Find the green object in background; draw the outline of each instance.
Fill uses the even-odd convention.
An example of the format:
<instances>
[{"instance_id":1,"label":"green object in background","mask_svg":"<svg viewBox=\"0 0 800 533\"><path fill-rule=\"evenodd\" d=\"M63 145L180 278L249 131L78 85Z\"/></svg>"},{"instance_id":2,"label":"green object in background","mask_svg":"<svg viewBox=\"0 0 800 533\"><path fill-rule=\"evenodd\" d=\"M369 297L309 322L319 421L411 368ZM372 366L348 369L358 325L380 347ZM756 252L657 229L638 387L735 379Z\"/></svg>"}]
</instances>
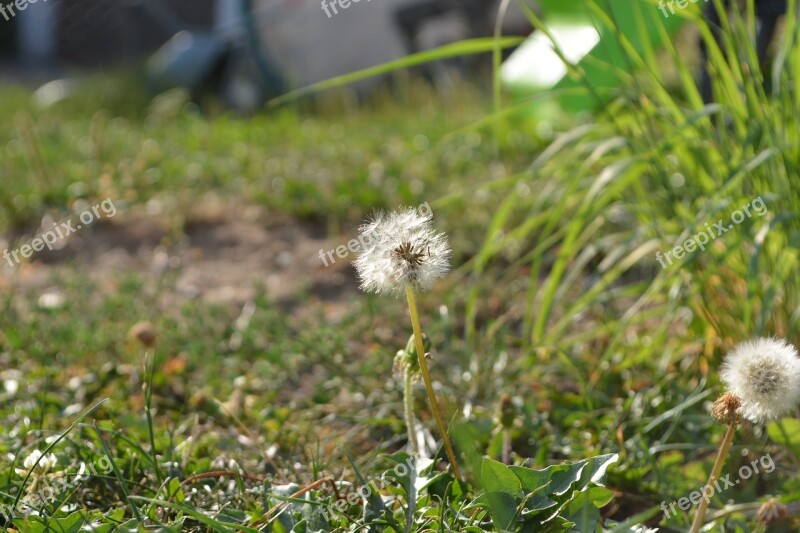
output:
<instances>
[{"instance_id":1,"label":"green object in background","mask_svg":"<svg viewBox=\"0 0 800 533\"><path fill-rule=\"evenodd\" d=\"M559 92L552 98L537 101L532 107L532 112L540 117L549 116L560 112L573 113L596 110L609 99L613 91L621 87L636 68L620 43L618 34L622 34L636 52L644 56L651 51L655 51L662 45L662 35L673 35L685 19L676 15L665 18L656 4L637 0L607 0L597 3L606 18L594 11L587 1L541 0L543 22L567 60L577 68L581 76L570 76L561 58L554 52L551 40L541 31L537 31L510 56L501 68L501 78L506 89L516 98L524 98L550 91Z\"/></svg>"}]
</instances>

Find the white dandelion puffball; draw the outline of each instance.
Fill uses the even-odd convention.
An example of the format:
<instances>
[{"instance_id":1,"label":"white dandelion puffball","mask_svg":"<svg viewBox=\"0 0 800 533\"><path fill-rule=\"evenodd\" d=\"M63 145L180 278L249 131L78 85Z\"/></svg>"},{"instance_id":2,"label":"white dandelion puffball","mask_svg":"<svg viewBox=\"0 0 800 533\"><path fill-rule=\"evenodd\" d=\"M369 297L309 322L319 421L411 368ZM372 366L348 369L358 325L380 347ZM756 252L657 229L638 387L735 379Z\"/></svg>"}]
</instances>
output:
<instances>
[{"instance_id":1,"label":"white dandelion puffball","mask_svg":"<svg viewBox=\"0 0 800 533\"><path fill-rule=\"evenodd\" d=\"M429 210L423 214L412 208L404 208L397 212L375 214L369 222L361 226L359 240L361 244L361 251L354 263L361 283L361 289L367 292L384 293L398 295L403 293L408 284L416 291L429 289L435 281L443 277L449 269L451 250L445 235L434 230L432 223L432 215Z\"/></svg>"},{"instance_id":2,"label":"white dandelion puffball","mask_svg":"<svg viewBox=\"0 0 800 533\"><path fill-rule=\"evenodd\" d=\"M782 339L761 338L739 344L733 351L726 356L722 369L721 378L730 392L738 396L741 401L740 414L753 423L762 423L777 419L790 412L800 401L800 358L795 348Z\"/></svg>"}]
</instances>

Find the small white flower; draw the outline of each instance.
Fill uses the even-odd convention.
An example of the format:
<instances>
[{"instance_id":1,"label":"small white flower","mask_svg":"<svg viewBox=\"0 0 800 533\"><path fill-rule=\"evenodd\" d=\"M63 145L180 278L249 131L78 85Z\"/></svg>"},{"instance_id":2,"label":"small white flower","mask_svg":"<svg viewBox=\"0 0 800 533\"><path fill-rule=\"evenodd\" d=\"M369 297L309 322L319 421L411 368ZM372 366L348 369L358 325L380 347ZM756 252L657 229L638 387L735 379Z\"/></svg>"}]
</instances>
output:
<instances>
[{"instance_id":1,"label":"small white flower","mask_svg":"<svg viewBox=\"0 0 800 533\"><path fill-rule=\"evenodd\" d=\"M435 281L443 277L449 269L451 250L445 235L434 230L430 211L422 214L411 208L403 208L399 212L377 213L370 222L361 226L359 240L363 245L360 253L354 264L361 282L361 289L367 292L384 293L399 295L403 293L408 284L416 291L429 289Z\"/></svg>"},{"instance_id":2,"label":"small white flower","mask_svg":"<svg viewBox=\"0 0 800 533\"><path fill-rule=\"evenodd\" d=\"M16 469L17 473L24 476L36 465L34 473L47 474L57 463L57 457L52 453L45 455L39 450L33 450L25 459L23 462L24 469Z\"/></svg>"},{"instance_id":3,"label":"small white flower","mask_svg":"<svg viewBox=\"0 0 800 533\"><path fill-rule=\"evenodd\" d=\"M720 377L727 386L729 391L737 396L741 401L740 414L752 422L762 423L777 419L792 411L800 401L800 359L795 348L782 339L761 338L739 344L725 359Z\"/></svg>"},{"instance_id":4,"label":"small white flower","mask_svg":"<svg viewBox=\"0 0 800 533\"><path fill-rule=\"evenodd\" d=\"M15 472L23 478L27 476L29 471L33 470L30 477L30 483L27 489L29 493L35 492L44 486L48 485L47 479L51 472L57 464L57 457L52 453L44 455L40 450L34 450L23 460L23 468L15 468Z\"/></svg>"}]
</instances>

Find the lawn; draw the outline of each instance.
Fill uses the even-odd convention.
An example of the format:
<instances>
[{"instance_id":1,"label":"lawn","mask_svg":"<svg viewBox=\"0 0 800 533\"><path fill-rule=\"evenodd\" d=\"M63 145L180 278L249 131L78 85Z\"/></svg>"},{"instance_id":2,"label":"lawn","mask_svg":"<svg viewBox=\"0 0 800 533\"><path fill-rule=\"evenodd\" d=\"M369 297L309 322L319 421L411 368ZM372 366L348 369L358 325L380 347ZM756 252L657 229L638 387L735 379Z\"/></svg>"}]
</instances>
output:
<instances>
[{"instance_id":1,"label":"lawn","mask_svg":"<svg viewBox=\"0 0 800 533\"><path fill-rule=\"evenodd\" d=\"M648 531L688 531L727 428L709 413L726 389L719 376L727 354L748 339L776 336L798 346L800 217L796 20L791 16L778 43L773 85L765 88L747 42L747 21L733 17L713 55L716 104L703 105L693 78L696 61L670 42L658 52L625 47L636 72L594 116L567 116L547 124L531 117L522 102L497 101L464 80L443 92L405 72L360 100L346 88L299 98L248 119L198 109L180 90L150 97L128 73L90 77L64 101L42 108L23 87L0 87L0 249L17 249L95 207L92 222L18 264L4 259L0 279L0 525L11 531ZM452 249L452 270L428 291L417 294L423 328L431 343L430 376L464 479L455 477L422 380L412 380L410 399L421 457L415 457L406 428L403 371L394 359L400 349L416 355L406 298L362 293L350 254L339 254L374 210L425 206ZM800 424L796 407L762 422L740 421L732 445L705 517L711 531L797 531L800 508ZM708 25L689 9L693 29L710 38ZM332 249L335 263L321 260Z\"/></svg>"}]
</instances>

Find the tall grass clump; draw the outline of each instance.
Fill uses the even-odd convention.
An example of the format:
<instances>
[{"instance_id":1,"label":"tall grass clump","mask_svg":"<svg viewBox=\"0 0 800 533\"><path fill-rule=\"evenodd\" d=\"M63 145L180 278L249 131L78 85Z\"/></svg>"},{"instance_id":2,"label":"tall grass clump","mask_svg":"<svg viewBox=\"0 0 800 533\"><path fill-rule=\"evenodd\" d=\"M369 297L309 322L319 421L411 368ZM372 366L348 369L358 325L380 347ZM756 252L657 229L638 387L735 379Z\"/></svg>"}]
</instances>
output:
<instances>
[{"instance_id":1,"label":"tall grass clump","mask_svg":"<svg viewBox=\"0 0 800 533\"><path fill-rule=\"evenodd\" d=\"M580 405L588 412L613 406L615 396L625 393L624 385L636 387L621 415L630 431L616 439L630 452L618 470L622 476L646 473L659 496L669 499L683 495L657 481L673 477L664 468L678 452L692 466L709 460L703 430L718 431L708 415L685 417L720 381L708 369L741 338L776 335L797 343L800 284L797 276L800 197L798 190L798 96L796 87L800 66L796 1L790 1L784 28L776 41L771 71L762 71L754 49L755 20L752 0L742 12L713 2L722 15L719 43L699 9L684 9L677 16L687 19L685 32L671 36L652 2L588 1L596 27L602 34L616 36L611 45L620 61L603 65L624 81L618 90L594 86L579 68L569 67L577 86L601 106L596 118L558 136L524 173L489 184L499 203L480 252L468 265L473 280L499 270L508 284L519 286L519 272L526 272L525 305L511 305L502 320L518 320L521 346L531 369L553 364L590 377L579 385ZM731 226L703 250L696 249L662 268L655 255L685 244L720 219L727 227L731 213L759 198L766 204L766 212ZM480 304L490 288L476 282L466 302L466 329L478 343L481 326ZM704 104L696 80L700 66L697 48L686 41L703 41L708 48L714 103ZM617 17L629 8L641 22L638 34L623 33ZM497 112L507 129L513 127L508 118L526 107L518 103ZM664 49L654 48L645 27L656 27ZM494 361L483 361L477 371L484 377L491 374ZM671 518L669 524L689 527L687 514ZM671 397L678 400L670 412L655 407ZM744 497L767 497L771 485L765 481L757 494ZM531 22L541 31L548 31L541 20L530 11ZM797 442L781 437L791 456ZM636 411L647 423L630 420ZM769 435L786 435L785 431L769 429ZM730 519L729 512L720 512L714 517ZM636 401L651 402L638 411Z\"/></svg>"}]
</instances>

